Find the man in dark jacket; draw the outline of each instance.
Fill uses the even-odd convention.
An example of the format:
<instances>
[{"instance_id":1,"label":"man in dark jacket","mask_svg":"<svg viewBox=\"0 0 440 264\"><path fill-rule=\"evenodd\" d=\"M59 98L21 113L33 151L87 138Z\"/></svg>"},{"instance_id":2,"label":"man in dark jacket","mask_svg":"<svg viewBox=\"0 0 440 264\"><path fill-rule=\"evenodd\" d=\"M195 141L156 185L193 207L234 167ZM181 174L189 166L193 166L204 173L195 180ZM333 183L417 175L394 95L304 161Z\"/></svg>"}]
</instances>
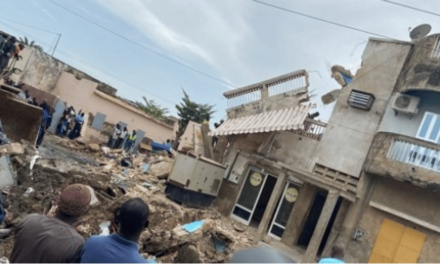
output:
<instances>
[{"instance_id":1,"label":"man in dark jacket","mask_svg":"<svg viewBox=\"0 0 440 264\"><path fill-rule=\"evenodd\" d=\"M78 263L80 259L80 252L85 240L75 230L72 225L78 221L79 217L86 213L89 208L91 200L91 194L90 190L87 186L79 184L74 184L66 187L59 196L58 206L55 217L51 217L43 215L31 214L25 217L18 225L15 230L14 245L10 259L10 263Z\"/></svg>"}]
</instances>

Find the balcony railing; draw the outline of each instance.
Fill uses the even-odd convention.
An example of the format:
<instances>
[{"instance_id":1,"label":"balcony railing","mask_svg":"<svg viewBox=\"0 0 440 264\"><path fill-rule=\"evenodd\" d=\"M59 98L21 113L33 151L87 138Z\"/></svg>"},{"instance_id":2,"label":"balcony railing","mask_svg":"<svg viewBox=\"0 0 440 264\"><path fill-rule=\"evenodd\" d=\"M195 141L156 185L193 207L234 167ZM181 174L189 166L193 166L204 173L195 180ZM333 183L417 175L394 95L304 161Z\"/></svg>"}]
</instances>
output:
<instances>
[{"instance_id":1,"label":"balcony railing","mask_svg":"<svg viewBox=\"0 0 440 264\"><path fill-rule=\"evenodd\" d=\"M227 99L227 104L228 108L232 108L258 101L266 99L266 98L282 94L301 92L303 91L306 92L309 85L308 77L308 73L304 70L294 72L284 75L261 82L241 88L230 91L224 93L224 95Z\"/></svg>"},{"instance_id":2,"label":"balcony railing","mask_svg":"<svg viewBox=\"0 0 440 264\"><path fill-rule=\"evenodd\" d=\"M419 187L432 189L440 192L440 146L435 143L429 142L419 139L413 137L385 132L378 132L375 137L374 140L364 164L364 169L367 173L394 179L398 181L406 182Z\"/></svg>"},{"instance_id":3,"label":"balcony railing","mask_svg":"<svg viewBox=\"0 0 440 264\"><path fill-rule=\"evenodd\" d=\"M440 172L440 153L439 149L422 146L421 144L414 143L403 140L398 139L394 139L391 145L387 154L387 158L397 161L435 171Z\"/></svg>"},{"instance_id":4,"label":"balcony railing","mask_svg":"<svg viewBox=\"0 0 440 264\"><path fill-rule=\"evenodd\" d=\"M322 122L307 118L304 123L304 129L302 130L298 130L292 131L295 133L315 140L320 141L326 128L327 124Z\"/></svg>"}]
</instances>

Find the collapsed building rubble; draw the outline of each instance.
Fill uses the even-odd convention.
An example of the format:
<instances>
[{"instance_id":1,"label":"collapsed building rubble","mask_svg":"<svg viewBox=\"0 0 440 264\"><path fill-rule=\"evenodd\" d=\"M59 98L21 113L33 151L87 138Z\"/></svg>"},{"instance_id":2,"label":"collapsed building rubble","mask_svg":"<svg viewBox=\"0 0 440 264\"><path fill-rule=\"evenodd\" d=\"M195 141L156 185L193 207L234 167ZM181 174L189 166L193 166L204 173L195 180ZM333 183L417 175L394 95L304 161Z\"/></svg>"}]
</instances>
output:
<instances>
[{"instance_id":1,"label":"collapsed building rubble","mask_svg":"<svg viewBox=\"0 0 440 264\"><path fill-rule=\"evenodd\" d=\"M211 208L198 209L179 205L165 196L165 189L174 160L164 153L141 155L129 155L123 152L109 150L94 142L69 141L49 135L39 152L24 140L15 146L24 150L16 151L11 160L18 160L13 163L16 173L14 184L2 190L4 195L7 214L5 221L5 233L0 232L0 257L9 257L13 244L13 230L26 215L32 213L51 215L55 212L57 196L64 187L73 183L80 183L90 186L94 194L95 202L74 228L86 239L92 235L99 235L102 231L101 224L110 221L108 228L111 233L117 231L117 225L114 220L116 212L123 203L132 197L141 197L150 205L150 228L143 233L139 241L140 253L147 257L155 257L161 262L224 262L228 260L229 254L236 249L248 247L252 242L252 231L245 229L236 229L233 221L222 216ZM205 225L191 234L182 229L183 225L203 219ZM126 167L121 160L131 164ZM35 164L32 169L30 165L33 161Z\"/></svg>"}]
</instances>

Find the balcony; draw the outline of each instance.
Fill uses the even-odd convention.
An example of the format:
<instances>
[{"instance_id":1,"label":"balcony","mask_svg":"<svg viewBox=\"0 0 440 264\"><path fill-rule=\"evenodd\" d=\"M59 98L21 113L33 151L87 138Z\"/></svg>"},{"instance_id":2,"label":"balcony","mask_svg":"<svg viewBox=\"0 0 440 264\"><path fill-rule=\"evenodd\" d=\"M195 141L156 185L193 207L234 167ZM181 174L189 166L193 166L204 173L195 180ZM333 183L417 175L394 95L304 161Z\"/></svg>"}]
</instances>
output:
<instances>
[{"instance_id":1,"label":"balcony","mask_svg":"<svg viewBox=\"0 0 440 264\"><path fill-rule=\"evenodd\" d=\"M440 145L424 141L416 138L394 134L381 132L376 135L373 143L366 160L364 167L365 171L369 173L392 178L399 181L407 182L420 187L440 191Z\"/></svg>"},{"instance_id":2,"label":"balcony","mask_svg":"<svg viewBox=\"0 0 440 264\"><path fill-rule=\"evenodd\" d=\"M304 129L302 130L296 130L292 131L292 132L300 135L306 137L319 141L320 141L326 128L327 124L319 121L307 118L304 122Z\"/></svg>"},{"instance_id":3,"label":"balcony","mask_svg":"<svg viewBox=\"0 0 440 264\"><path fill-rule=\"evenodd\" d=\"M308 86L309 88L308 73L304 70L300 70L254 84L223 93L227 100L227 104L229 117L236 117L242 112L249 112L245 114L254 114L262 112L265 108L269 107L272 110L288 107L296 104L291 99L298 95L298 101L308 101ZM231 116L231 112L235 112L236 113Z\"/></svg>"}]
</instances>

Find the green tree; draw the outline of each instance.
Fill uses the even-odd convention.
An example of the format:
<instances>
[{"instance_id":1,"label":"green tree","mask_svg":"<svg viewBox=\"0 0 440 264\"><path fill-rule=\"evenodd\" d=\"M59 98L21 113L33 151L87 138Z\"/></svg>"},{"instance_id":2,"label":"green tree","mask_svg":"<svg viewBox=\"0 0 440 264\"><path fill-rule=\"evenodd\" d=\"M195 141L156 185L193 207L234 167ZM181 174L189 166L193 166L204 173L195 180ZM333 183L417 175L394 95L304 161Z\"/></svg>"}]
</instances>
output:
<instances>
[{"instance_id":1,"label":"green tree","mask_svg":"<svg viewBox=\"0 0 440 264\"><path fill-rule=\"evenodd\" d=\"M148 100L144 95L143 100L145 102L135 102L138 108L149 115L150 115L165 122L170 125L174 125L174 121L170 120L167 116L168 112L169 112L167 108L164 108L159 105L153 100Z\"/></svg>"},{"instance_id":2,"label":"green tree","mask_svg":"<svg viewBox=\"0 0 440 264\"><path fill-rule=\"evenodd\" d=\"M35 41L28 42L30 41L26 38L28 37L21 38L20 36L19 40L21 43L25 45L36 49L42 52L43 50L43 48L35 43Z\"/></svg>"},{"instance_id":3,"label":"green tree","mask_svg":"<svg viewBox=\"0 0 440 264\"><path fill-rule=\"evenodd\" d=\"M210 119L212 115L215 111L213 109L214 105L196 103L190 99L188 94L182 88L184 95L180 104L175 106L178 112L179 120L179 129L177 137L180 137L184 132L189 122L192 121L197 123L201 123L208 118Z\"/></svg>"}]
</instances>

